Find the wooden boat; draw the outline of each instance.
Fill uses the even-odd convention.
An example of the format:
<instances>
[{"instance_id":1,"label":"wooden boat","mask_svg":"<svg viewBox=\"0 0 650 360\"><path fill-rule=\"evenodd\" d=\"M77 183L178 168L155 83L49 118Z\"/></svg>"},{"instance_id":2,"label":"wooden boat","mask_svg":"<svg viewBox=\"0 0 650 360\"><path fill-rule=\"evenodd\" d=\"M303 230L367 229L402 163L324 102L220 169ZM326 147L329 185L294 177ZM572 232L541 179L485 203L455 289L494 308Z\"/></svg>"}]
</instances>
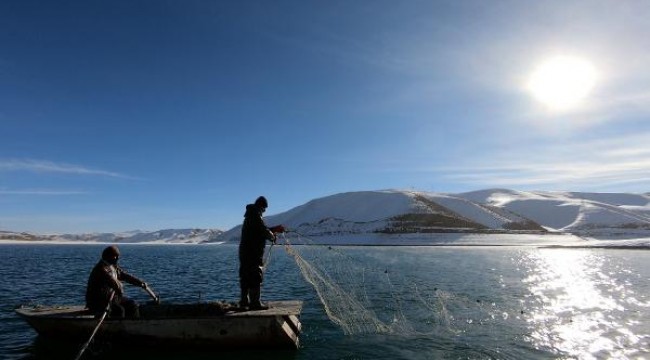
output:
<instances>
[{"instance_id":1,"label":"wooden boat","mask_svg":"<svg viewBox=\"0 0 650 360\"><path fill-rule=\"evenodd\" d=\"M298 349L301 326L299 319L302 307L302 301L270 301L268 310L240 311L235 304L221 303L176 304L140 305L140 317L136 319L119 319L107 318L97 334L98 338L129 343L178 347L241 348L283 348ZM86 341L98 321L84 306L32 306L15 309L16 313L26 320L41 336L51 338Z\"/></svg>"}]
</instances>

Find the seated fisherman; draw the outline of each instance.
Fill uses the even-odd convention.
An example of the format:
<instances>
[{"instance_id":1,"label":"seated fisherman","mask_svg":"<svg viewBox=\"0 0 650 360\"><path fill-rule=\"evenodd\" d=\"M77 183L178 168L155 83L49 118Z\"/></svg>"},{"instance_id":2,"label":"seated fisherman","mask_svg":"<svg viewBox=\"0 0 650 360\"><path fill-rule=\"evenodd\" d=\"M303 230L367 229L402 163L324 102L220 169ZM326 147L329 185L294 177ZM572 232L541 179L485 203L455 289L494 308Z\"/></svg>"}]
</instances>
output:
<instances>
[{"instance_id":1,"label":"seated fisherman","mask_svg":"<svg viewBox=\"0 0 650 360\"><path fill-rule=\"evenodd\" d=\"M120 254L119 249L115 245L107 247L103 250L101 259L91 271L88 281L86 293L86 307L92 312L99 315L105 311L113 293L109 316L116 318L122 318L127 317L134 318L139 317L139 311L137 303L124 295L122 280L132 285L146 288L146 283L122 270L117 264Z\"/></svg>"}]
</instances>

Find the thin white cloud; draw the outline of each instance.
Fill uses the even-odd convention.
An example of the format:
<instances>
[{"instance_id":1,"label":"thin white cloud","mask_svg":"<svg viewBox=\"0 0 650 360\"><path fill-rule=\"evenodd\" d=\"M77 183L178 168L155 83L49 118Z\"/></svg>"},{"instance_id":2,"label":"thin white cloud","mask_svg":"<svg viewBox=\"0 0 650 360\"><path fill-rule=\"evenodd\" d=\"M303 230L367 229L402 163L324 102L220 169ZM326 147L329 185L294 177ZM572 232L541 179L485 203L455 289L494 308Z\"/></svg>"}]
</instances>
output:
<instances>
[{"instance_id":1,"label":"thin white cloud","mask_svg":"<svg viewBox=\"0 0 650 360\"><path fill-rule=\"evenodd\" d=\"M81 175L100 176L129 179L134 179L134 177L129 176L115 172L89 168L82 166L63 163L57 163L49 161L29 159L25 160L8 159L6 160L0 160L0 172L17 171L28 171L42 173L61 173Z\"/></svg>"},{"instance_id":2,"label":"thin white cloud","mask_svg":"<svg viewBox=\"0 0 650 360\"><path fill-rule=\"evenodd\" d=\"M588 106L591 110L587 115L601 116L605 116L607 121L613 121L620 122L627 116L632 114L636 117L643 116L650 114L650 92L646 91L640 91L635 93L631 92L622 94L608 96L608 98L601 98L594 101Z\"/></svg>"},{"instance_id":3,"label":"thin white cloud","mask_svg":"<svg viewBox=\"0 0 650 360\"><path fill-rule=\"evenodd\" d=\"M460 169L456 172L446 174L447 178L464 183L478 185L482 187L527 186L549 186L557 188L580 185L592 188L596 187L601 188L610 187L625 184L647 184L650 177L650 163L645 164L644 168L639 168L639 164L621 164L617 167L613 164L593 163L566 163L561 165L536 163L530 164L510 165L509 169L497 169L493 168L479 169Z\"/></svg>"},{"instance_id":4,"label":"thin white cloud","mask_svg":"<svg viewBox=\"0 0 650 360\"><path fill-rule=\"evenodd\" d=\"M466 163L459 166L438 168L433 170L442 177L461 183L482 187L543 187L564 188L571 187L583 189L606 189L610 191L633 188L637 191L646 192L650 191L650 146L648 141L650 134L640 134L615 139L587 141L582 143L562 146L555 149L552 145L545 148L533 147L524 151L520 149L516 152L488 153L476 162Z\"/></svg>"}]
</instances>

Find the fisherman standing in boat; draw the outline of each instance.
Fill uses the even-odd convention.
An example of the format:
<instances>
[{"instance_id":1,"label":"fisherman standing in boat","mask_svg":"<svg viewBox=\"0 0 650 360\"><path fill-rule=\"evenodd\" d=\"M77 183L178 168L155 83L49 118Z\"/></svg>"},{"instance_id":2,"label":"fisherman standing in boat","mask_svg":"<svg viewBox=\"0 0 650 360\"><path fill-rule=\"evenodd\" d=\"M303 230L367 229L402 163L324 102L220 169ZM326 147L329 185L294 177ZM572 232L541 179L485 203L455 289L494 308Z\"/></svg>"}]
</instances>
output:
<instances>
[{"instance_id":1,"label":"fisherman standing in boat","mask_svg":"<svg viewBox=\"0 0 650 360\"><path fill-rule=\"evenodd\" d=\"M135 318L139 317L139 311L137 303L124 295L122 280L132 285L146 288L147 284L141 280L127 273L117 265L120 254L118 247L114 245L108 247L103 250L101 259L91 271L88 281L86 293L86 307L92 312L96 314L101 314L106 308L110 299L111 303L110 316L117 318L125 318L123 317Z\"/></svg>"},{"instance_id":2,"label":"fisherman standing in boat","mask_svg":"<svg viewBox=\"0 0 650 360\"><path fill-rule=\"evenodd\" d=\"M284 232L284 227L280 225L269 228L265 223L262 216L268 206L268 200L263 196L259 196L253 204L248 204L246 207L239 248L239 256L240 266L239 271L241 295L239 304L241 308L248 308L251 310L261 310L268 309L268 306L261 302L261 285L263 281L263 258L266 241L268 240L275 244L276 240L276 233Z\"/></svg>"}]
</instances>

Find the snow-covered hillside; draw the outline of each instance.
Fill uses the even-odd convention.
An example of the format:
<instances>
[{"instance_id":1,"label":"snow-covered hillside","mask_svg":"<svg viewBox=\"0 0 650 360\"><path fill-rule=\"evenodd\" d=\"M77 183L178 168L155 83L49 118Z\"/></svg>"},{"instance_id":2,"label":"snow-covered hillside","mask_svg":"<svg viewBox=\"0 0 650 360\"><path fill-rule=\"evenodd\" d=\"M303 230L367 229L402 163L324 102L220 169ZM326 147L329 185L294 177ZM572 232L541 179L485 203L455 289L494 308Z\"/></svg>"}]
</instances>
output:
<instances>
[{"instance_id":1,"label":"snow-covered hillside","mask_svg":"<svg viewBox=\"0 0 650 360\"><path fill-rule=\"evenodd\" d=\"M582 236L601 237L650 237L650 197L646 194L619 194L552 192L526 192L503 189L492 189L458 194L449 194L426 192L391 190L342 193L313 200L286 212L266 217L267 225L283 224L293 231L310 237L358 234L462 233L568 233ZM241 226L236 226L213 240L233 242L239 239Z\"/></svg>"},{"instance_id":2,"label":"snow-covered hillside","mask_svg":"<svg viewBox=\"0 0 650 360\"><path fill-rule=\"evenodd\" d=\"M528 192L496 189L467 193L458 195L469 200L498 207L519 214L540 224L552 230L584 235L605 237L617 235L635 236L640 235L650 236L650 198L647 194L609 193L544 192L540 191Z\"/></svg>"},{"instance_id":3,"label":"snow-covered hillside","mask_svg":"<svg viewBox=\"0 0 650 360\"><path fill-rule=\"evenodd\" d=\"M583 237L606 239L635 238L650 238L650 194L557 192L539 191L519 191L504 189L489 189L465 193L453 194L400 190L365 191L342 193L312 200L285 212L266 217L267 225L283 224L295 234L312 237L327 237L334 242L357 235L383 243L396 242L385 239L410 239L409 243L416 241L413 237L423 234L546 234L571 234ZM0 238L21 241L76 241L134 243L152 242L165 243L203 243L238 242L242 226L237 226L225 232L212 229L174 229L149 232L137 231L122 233L85 234L77 235L38 235L0 231ZM345 240L354 244L358 240Z\"/></svg>"},{"instance_id":4,"label":"snow-covered hillside","mask_svg":"<svg viewBox=\"0 0 650 360\"><path fill-rule=\"evenodd\" d=\"M209 242L220 235L223 231L214 229L168 229L156 231L135 231L116 233L98 233L76 234L48 235L37 235L26 233L16 233L5 231L0 231L0 239L19 241L40 241L63 242L86 242L109 243L200 243Z\"/></svg>"}]
</instances>

